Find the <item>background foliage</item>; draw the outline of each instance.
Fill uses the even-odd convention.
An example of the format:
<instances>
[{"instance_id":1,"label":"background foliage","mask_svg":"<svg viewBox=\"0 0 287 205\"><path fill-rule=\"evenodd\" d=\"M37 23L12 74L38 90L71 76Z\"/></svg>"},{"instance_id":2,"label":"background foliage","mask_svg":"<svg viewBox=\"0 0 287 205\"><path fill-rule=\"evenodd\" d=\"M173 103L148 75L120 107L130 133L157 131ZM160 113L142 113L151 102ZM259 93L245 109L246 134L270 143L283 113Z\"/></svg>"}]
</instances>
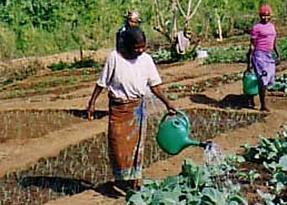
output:
<instances>
[{"instance_id":1,"label":"background foliage","mask_svg":"<svg viewBox=\"0 0 287 205\"><path fill-rule=\"evenodd\" d=\"M27 0L23 1L13 0L0 0L0 58L11 58L34 55L43 55L81 48L86 49L97 49L101 47L110 47L114 45L115 33L122 24L124 19L123 15L130 9L136 8L140 11L143 21L142 25L152 43L159 43L154 40L164 43L162 38L154 38L160 35L153 30L155 13L153 0L78 0L44 0L40 1L36 0ZM259 4L266 1L258 0L204 0L190 24L191 29L200 36L207 38L216 38L217 30L214 14L215 9L217 7L222 23L224 37L237 34L243 34L257 19L257 9ZM277 0L267 1L273 8L275 18L279 19L286 15L287 5L287 1ZM161 0L163 14L167 16L170 15L169 4L172 0ZM186 4L187 0L182 0L182 5Z\"/></svg>"}]
</instances>

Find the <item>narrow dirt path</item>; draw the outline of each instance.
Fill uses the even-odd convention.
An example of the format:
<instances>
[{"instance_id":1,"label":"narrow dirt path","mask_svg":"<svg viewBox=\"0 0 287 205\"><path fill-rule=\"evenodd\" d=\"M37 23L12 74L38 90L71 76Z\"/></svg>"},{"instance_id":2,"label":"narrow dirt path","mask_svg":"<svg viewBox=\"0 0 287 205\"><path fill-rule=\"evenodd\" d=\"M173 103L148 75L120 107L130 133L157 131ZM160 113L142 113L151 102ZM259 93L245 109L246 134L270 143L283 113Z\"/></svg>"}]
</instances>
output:
<instances>
[{"instance_id":1,"label":"narrow dirt path","mask_svg":"<svg viewBox=\"0 0 287 205\"><path fill-rule=\"evenodd\" d=\"M69 197L65 197L55 201L51 201L45 204L46 205L121 205L125 204L125 200L124 197L117 198L117 199L106 197L96 192L92 191L84 191L86 192Z\"/></svg>"}]
</instances>

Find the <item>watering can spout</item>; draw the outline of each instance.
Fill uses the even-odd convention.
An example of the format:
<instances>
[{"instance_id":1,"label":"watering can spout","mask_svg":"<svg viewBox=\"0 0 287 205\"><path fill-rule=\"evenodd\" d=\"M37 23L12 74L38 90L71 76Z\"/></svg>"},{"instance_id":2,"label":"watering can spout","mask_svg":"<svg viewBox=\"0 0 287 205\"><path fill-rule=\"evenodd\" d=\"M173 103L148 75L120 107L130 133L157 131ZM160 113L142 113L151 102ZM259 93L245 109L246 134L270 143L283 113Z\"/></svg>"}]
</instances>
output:
<instances>
[{"instance_id":1,"label":"watering can spout","mask_svg":"<svg viewBox=\"0 0 287 205\"><path fill-rule=\"evenodd\" d=\"M210 150L212 147L212 143L213 145L212 141L207 141L205 142L201 142L199 143L199 147L201 147L205 150Z\"/></svg>"}]
</instances>

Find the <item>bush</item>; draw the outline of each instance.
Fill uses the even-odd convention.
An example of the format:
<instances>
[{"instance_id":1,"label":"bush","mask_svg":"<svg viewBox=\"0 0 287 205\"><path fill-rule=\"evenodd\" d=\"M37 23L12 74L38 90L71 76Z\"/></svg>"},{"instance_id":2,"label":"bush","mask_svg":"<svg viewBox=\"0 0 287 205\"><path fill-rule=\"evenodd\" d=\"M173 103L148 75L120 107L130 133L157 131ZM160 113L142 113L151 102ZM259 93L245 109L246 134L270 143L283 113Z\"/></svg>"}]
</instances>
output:
<instances>
[{"instance_id":1,"label":"bush","mask_svg":"<svg viewBox=\"0 0 287 205\"><path fill-rule=\"evenodd\" d=\"M61 61L57 63L54 63L48 66L48 68L52 71L57 71L69 69L87 68L90 67L97 69L99 69L101 66L102 65L96 62L92 59L86 58L88 59L85 59L73 62L74 63L68 63Z\"/></svg>"},{"instance_id":2,"label":"bush","mask_svg":"<svg viewBox=\"0 0 287 205\"><path fill-rule=\"evenodd\" d=\"M0 50L1 50L0 54L0 58L3 59L12 58L16 56L16 47L15 43L16 37L13 32L8 29L8 28L1 24L0 25Z\"/></svg>"},{"instance_id":3,"label":"bush","mask_svg":"<svg viewBox=\"0 0 287 205\"><path fill-rule=\"evenodd\" d=\"M246 54L248 49L247 47L239 46L235 46L237 47L219 48L211 48L207 49L208 51L208 57L205 61L204 63L206 64L217 63L241 63L246 62Z\"/></svg>"}]
</instances>

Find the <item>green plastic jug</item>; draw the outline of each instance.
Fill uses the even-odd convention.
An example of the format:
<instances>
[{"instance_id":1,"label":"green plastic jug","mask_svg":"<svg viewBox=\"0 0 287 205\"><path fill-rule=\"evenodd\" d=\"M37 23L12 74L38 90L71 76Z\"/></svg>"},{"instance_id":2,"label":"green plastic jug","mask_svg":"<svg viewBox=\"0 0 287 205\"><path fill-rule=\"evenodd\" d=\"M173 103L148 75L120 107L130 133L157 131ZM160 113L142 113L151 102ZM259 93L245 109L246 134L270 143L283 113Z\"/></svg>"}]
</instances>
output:
<instances>
[{"instance_id":1,"label":"green plastic jug","mask_svg":"<svg viewBox=\"0 0 287 205\"><path fill-rule=\"evenodd\" d=\"M198 146L205 147L207 143L203 143L196 140L192 140L189 136L190 132L190 124L189 119L186 115L186 114L180 111L177 111L175 115L169 116L168 114L164 115L162 119L161 120L158 131L156 137L157 142L160 148L165 152L172 155L178 154L180 152L185 148L189 146Z\"/></svg>"},{"instance_id":2,"label":"green plastic jug","mask_svg":"<svg viewBox=\"0 0 287 205\"><path fill-rule=\"evenodd\" d=\"M246 95L258 95L258 82L256 74L253 72L244 72L243 79L243 93Z\"/></svg>"}]
</instances>

